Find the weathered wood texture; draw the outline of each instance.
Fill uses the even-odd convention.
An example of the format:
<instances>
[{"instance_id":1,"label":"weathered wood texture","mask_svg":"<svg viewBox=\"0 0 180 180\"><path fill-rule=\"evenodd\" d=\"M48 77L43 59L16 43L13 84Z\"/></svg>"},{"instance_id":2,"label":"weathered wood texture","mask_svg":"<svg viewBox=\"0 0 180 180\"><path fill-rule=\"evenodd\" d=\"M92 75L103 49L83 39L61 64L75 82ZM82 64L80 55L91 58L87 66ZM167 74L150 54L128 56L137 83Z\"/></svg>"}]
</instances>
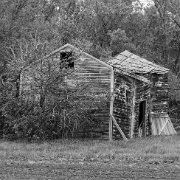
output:
<instances>
[{"instance_id":1,"label":"weathered wood texture","mask_svg":"<svg viewBox=\"0 0 180 180\"><path fill-rule=\"evenodd\" d=\"M168 80L168 75L166 74L162 75L152 74L152 81L153 85L151 89L152 106L152 113L161 113L168 112L168 93L169 89Z\"/></svg>"},{"instance_id":2,"label":"weathered wood texture","mask_svg":"<svg viewBox=\"0 0 180 180\"><path fill-rule=\"evenodd\" d=\"M139 107L141 102L146 100L145 119L145 129L146 135L150 134L151 127L150 126L149 118L149 114L151 110L151 100L150 102L151 97L150 95L151 93L150 84L145 83L141 81L115 73L115 85L113 114L117 122L126 136L126 137L130 138L131 137L137 137L139 134L139 119L140 111ZM114 127L113 133L114 139L118 139L122 138L120 134L117 130L115 126ZM132 124L132 117L134 122ZM133 133L132 131L133 128Z\"/></svg>"},{"instance_id":3,"label":"weathered wood texture","mask_svg":"<svg viewBox=\"0 0 180 180\"><path fill-rule=\"evenodd\" d=\"M124 133L127 138L131 137L130 136L131 128L131 105L132 105L131 101L133 93L132 92L132 79L129 77L123 76L117 73L115 73L115 83L114 98L113 115L117 122L120 127ZM116 126L113 126L113 135L114 139L120 139L122 138Z\"/></svg>"},{"instance_id":4,"label":"weathered wood texture","mask_svg":"<svg viewBox=\"0 0 180 180\"><path fill-rule=\"evenodd\" d=\"M87 135L86 136L94 138L103 139L108 139L109 128L110 108L110 95L112 69L102 63L101 63L94 58L92 58L83 53L73 52L74 57L74 68L68 70L63 70L60 66L61 62L60 53L63 52L70 52L74 50L67 47L58 51L34 66L28 68L23 74L21 88L22 86L22 94L27 98L31 98L30 95L33 96L34 100L38 100L41 92L41 85L46 88L51 83L51 88L49 91L56 91L57 95L62 97L65 93L66 88L70 91L76 88L78 89L74 93L78 101L78 96L83 102L85 107L92 99L98 103L101 99L105 99L107 102L100 107L101 110L99 111L94 107L89 107L94 115L94 118L91 125L82 131L77 133L78 137ZM46 97L46 101L56 95L54 94L48 94ZM63 73L67 73L65 80ZM93 123L95 121L100 123ZM54 80L54 83L51 82Z\"/></svg>"},{"instance_id":5,"label":"weathered wood texture","mask_svg":"<svg viewBox=\"0 0 180 180\"><path fill-rule=\"evenodd\" d=\"M176 134L176 132L170 119L170 118L167 113L161 113L157 114L153 114L152 117L152 135L169 135Z\"/></svg>"},{"instance_id":6,"label":"weathered wood texture","mask_svg":"<svg viewBox=\"0 0 180 180\"><path fill-rule=\"evenodd\" d=\"M126 137L124 133L115 119L114 116L110 115L112 120L112 121L116 127L123 138L123 139L127 141L128 139Z\"/></svg>"},{"instance_id":7,"label":"weathered wood texture","mask_svg":"<svg viewBox=\"0 0 180 180\"><path fill-rule=\"evenodd\" d=\"M81 131L76 132L75 137L80 138L98 139L99 140L108 140L109 138L109 110L108 106L106 109L96 111L96 110L89 111L93 114L93 120L92 118L89 124L85 124L87 125L83 127L85 128L80 130Z\"/></svg>"},{"instance_id":8,"label":"weathered wood texture","mask_svg":"<svg viewBox=\"0 0 180 180\"><path fill-rule=\"evenodd\" d=\"M130 52L126 50L127 51L124 51L118 55L114 57L115 58L109 60L109 63L115 67L121 69L123 69L129 72L135 73L141 74L139 73L147 74L151 73L164 74L168 72L168 69L165 68L147 60Z\"/></svg>"},{"instance_id":9,"label":"weathered wood texture","mask_svg":"<svg viewBox=\"0 0 180 180\"><path fill-rule=\"evenodd\" d=\"M140 135L140 128L144 129L145 136L151 134L151 114L159 114L168 112L168 92L169 88L168 83L168 69L164 68L137 56L127 51L122 53L113 59L109 61L109 65L79 50L71 45L66 45L58 50L57 50L52 53L43 60L25 70L21 76L22 77L21 82L22 95L32 99L33 95L35 100L39 100L39 95L43 90L40 85L47 86L51 81L55 80L55 83L51 84L51 91L59 89L56 95L63 96L67 87L70 91L77 87L78 91L75 92L76 100L81 99L83 102L85 107L91 101L100 102L100 99L105 99L106 103L101 106L101 110L97 110L97 108L89 107L89 109L94 116L94 118L90 124L82 131L77 133L77 137L90 137L94 139L110 139L113 135L113 139L122 139L121 135L117 127L109 121L110 117L110 113L114 117L117 123L127 138L132 138ZM74 61L73 68L64 71L61 67L61 52L72 52L74 56ZM140 125L142 110L143 112L143 126ZM46 97L46 101L54 95L53 93L52 95ZM145 105L143 109L141 106L143 101ZM111 124L113 128L111 136ZM66 77L63 76L66 71Z\"/></svg>"},{"instance_id":10,"label":"weathered wood texture","mask_svg":"<svg viewBox=\"0 0 180 180\"><path fill-rule=\"evenodd\" d=\"M135 117L136 115L135 110L136 96L136 86L135 81L133 81L132 86L132 92L131 107L131 120L130 118L131 122L131 125L130 130L131 128L130 137L131 138L133 138L134 134L134 129L135 125L134 127L135 121Z\"/></svg>"},{"instance_id":11,"label":"weathered wood texture","mask_svg":"<svg viewBox=\"0 0 180 180\"><path fill-rule=\"evenodd\" d=\"M146 109L145 118L147 131L145 132L149 132L149 128L151 127L148 126L149 122L148 115L150 111L150 85L139 81L136 81L136 94L135 111L135 122L134 133L134 137L137 137L139 132L139 117L140 111L139 106L140 108L140 102L145 101L146 101Z\"/></svg>"},{"instance_id":12,"label":"weathered wood texture","mask_svg":"<svg viewBox=\"0 0 180 180\"><path fill-rule=\"evenodd\" d=\"M138 136L139 130L139 124L138 120L139 118L139 104L140 102L145 100L147 104L146 111L146 119L145 117L146 125L146 136L152 134L151 123L151 119L150 121L151 114L159 114L163 113L168 112L168 92L169 88L168 83L168 79L167 74L157 74L153 73L155 74L145 74L144 76L150 80L151 82L152 83L148 85L142 82L138 81L137 80L138 83L136 85L136 98L135 113L136 111L135 129L134 136Z\"/></svg>"}]
</instances>

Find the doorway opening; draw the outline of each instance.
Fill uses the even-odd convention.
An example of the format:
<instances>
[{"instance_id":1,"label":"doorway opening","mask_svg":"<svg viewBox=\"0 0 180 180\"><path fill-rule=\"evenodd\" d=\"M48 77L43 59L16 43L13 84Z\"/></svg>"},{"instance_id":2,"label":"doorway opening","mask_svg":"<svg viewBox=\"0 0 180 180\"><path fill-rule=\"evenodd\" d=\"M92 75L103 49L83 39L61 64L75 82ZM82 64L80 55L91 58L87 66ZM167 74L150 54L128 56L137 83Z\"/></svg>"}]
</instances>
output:
<instances>
[{"instance_id":1,"label":"doorway opening","mask_svg":"<svg viewBox=\"0 0 180 180\"><path fill-rule=\"evenodd\" d=\"M146 111L146 101L141 101L139 105L139 119L138 123L139 121L138 125L139 133L139 137L146 136L146 117L145 119Z\"/></svg>"}]
</instances>

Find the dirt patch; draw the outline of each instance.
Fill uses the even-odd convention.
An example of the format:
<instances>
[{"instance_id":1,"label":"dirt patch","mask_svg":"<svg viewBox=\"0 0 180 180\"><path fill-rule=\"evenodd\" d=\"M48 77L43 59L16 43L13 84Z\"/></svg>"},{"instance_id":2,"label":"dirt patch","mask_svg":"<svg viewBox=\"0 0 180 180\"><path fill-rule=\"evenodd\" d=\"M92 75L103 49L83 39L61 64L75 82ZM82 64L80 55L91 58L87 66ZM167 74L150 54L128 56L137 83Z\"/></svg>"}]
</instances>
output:
<instances>
[{"instance_id":1,"label":"dirt patch","mask_svg":"<svg viewBox=\"0 0 180 180\"><path fill-rule=\"evenodd\" d=\"M18 142L12 142L2 141L0 144L0 179L11 179L15 180L28 179L49 179L87 180L96 180L106 179L104 180L135 179L139 180L158 179L160 180L165 179L180 179L180 140L179 136L170 136L168 137L162 137L138 139L132 139L127 142L121 141L116 141L111 143L103 141L70 141L72 140L53 142L34 143Z\"/></svg>"},{"instance_id":2,"label":"dirt patch","mask_svg":"<svg viewBox=\"0 0 180 180\"><path fill-rule=\"evenodd\" d=\"M0 163L0 179L12 179L16 180L27 179L65 179L72 180L76 179L81 180L86 180L86 179L90 180L103 179L107 180L126 179L142 179L146 180L151 179L179 179L180 175L180 164L166 164L138 163L133 163L135 164L129 163L123 164L91 162L73 162L65 163L31 162L21 162L5 161Z\"/></svg>"}]
</instances>

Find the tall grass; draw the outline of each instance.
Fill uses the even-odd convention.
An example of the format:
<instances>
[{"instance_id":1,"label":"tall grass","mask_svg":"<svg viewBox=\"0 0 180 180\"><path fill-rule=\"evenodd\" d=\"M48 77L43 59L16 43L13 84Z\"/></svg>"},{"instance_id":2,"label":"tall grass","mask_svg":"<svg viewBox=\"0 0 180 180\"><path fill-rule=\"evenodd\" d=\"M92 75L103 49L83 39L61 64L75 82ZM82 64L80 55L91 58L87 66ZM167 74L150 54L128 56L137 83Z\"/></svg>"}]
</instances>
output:
<instances>
[{"instance_id":1,"label":"tall grass","mask_svg":"<svg viewBox=\"0 0 180 180\"><path fill-rule=\"evenodd\" d=\"M20 162L43 163L49 163L70 162L74 161L81 162L93 162L91 161L100 162L124 162L145 161L152 162L156 161L161 162L171 162L180 161L180 136L162 136L160 137L155 137L140 139L132 139L127 142L123 141L116 141L112 142L104 141L92 141L88 140L84 141L74 140L61 140L53 142L36 143L14 142L8 142L0 141L0 161L16 161Z\"/></svg>"}]
</instances>

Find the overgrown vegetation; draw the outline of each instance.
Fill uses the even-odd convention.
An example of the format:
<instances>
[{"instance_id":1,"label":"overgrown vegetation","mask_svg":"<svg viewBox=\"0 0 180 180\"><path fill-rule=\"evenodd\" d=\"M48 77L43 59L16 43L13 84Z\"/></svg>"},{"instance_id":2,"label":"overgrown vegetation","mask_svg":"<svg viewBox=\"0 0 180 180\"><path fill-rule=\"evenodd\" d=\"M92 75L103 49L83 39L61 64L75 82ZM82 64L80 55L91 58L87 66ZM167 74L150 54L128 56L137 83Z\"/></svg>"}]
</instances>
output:
<instances>
[{"instance_id":1,"label":"overgrown vegetation","mask_svg":"<svg viewBox=\"0 0 180 180\"><path fill-rule=\"evenodd\" d=\"M52 99L43 104L43 109L39 104L39 102L35 101L33 102L22 99L12 99L7 101L3 103L1 111L1 137L13 140L17 139L38 140L44 140L62 138L73 138L77 137L78 132L81 131L81 137L91 137L87 130L93 126L97 127L102 123L99 121L95 121L92 112L92 106L95 111L101 110L103 106L103 101L97 102L97 99L88 99L87 105L85 99L77 99L71 97L66 101L61 96L61 99L56 96L56 101ZM104 103L106 103L105 99Z\"/></svg>"}]
</instances>

